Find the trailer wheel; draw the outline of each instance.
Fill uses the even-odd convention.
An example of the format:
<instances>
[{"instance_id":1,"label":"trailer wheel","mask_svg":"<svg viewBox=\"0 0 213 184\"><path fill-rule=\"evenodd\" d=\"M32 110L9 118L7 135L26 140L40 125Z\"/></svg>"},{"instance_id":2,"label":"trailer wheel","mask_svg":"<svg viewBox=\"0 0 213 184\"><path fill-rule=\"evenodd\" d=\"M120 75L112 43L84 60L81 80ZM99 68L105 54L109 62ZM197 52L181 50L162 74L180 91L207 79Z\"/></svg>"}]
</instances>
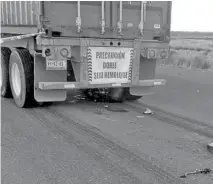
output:
<instances>
[{"instance_id":1,"label":"trailer wheel","mask_svg":"<svg viewBox=\"0 0 213 184\"><path fill-rule=\"evenodd\" d=\"M9 78L9 60L11 52L11 50L9 48L5 47L1 47L1 60L0 79L1 92L1 96L5 98L11 98L12 96L10 85Z\"/></svg>"},{"instance_id":2,"label":"trailer wheel","mask_svg":"<svg viewBox=\"0 0 213 184\"><path fill-rule=\"evenodd\" d=\"M110 92L110 100L116 102L122 102L126 100L130 101L134 101L139 99L143 97L141 96L131 95L129 91L129 88L113 88L115 89L111 89Z\"/></svg>"},{"instance_id":3,"label":"trailer wheel","mask_svg":"<svg viewBox=\"0 0 213 184\"><path fill-rule=\"evenodd\" d=\"M14 49L11 54L10 59L9 68L9 72L10 84L13 97L15 102L17 106L22 108L32 106L36 104L36 102L34 98L34 70L33 57L32 57L27 49L21 49Z\"/></svg>"},{"instance_id":4,"label":"trailer wheel","mask_svg":"<svg viewBox=\"0 0 213 184\"><path fill-rule=\"evenodd\" d=\"M109 95L110 101L115 102L120 102L120 103L124 101L125 99L125 88L112 88L111 90L110 88Z\"/></svg>"}]
</instances>

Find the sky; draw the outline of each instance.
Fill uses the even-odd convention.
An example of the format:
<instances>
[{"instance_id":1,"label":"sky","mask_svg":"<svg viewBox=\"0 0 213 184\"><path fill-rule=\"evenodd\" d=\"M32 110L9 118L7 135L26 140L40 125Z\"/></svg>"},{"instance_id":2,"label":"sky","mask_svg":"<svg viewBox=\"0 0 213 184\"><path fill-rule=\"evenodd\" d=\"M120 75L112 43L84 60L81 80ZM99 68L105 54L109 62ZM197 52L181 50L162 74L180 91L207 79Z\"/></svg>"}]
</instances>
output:
<instances>
[{"instance_id":1,"label":"sky","mask_svg":"<svg viewBox=\"0 0 213 184\"><path fill-rule=\"evenodd\" d=\"M174 31L192 31L209 32L213 32L213 0L173 0L172 3L172 15L171 30Z\"/></svg>"}]
</instances>

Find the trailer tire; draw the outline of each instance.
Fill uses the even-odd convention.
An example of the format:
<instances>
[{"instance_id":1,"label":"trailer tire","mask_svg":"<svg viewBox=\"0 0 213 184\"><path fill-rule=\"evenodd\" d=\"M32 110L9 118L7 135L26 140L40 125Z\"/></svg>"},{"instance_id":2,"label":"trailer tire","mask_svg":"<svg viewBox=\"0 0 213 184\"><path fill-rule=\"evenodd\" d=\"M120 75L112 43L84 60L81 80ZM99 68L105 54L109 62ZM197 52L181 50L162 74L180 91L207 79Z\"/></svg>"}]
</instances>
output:
<instances>
[{"instance_id":1,"label":"trailer tire","mask_svg":"<svg viewBox=\"0 0 213 184\"><path fill-rule=\"evenodd\" d=\"M110 92L110 100L114 102L123 102L127 100L128 101L133 101L138 100L143 97L141 96L131 95L129 91L129 88L113 88L115 89L111 89Z\"/></svg>"},{"instance_id":2,"label":"trailer tire","mask_svg":"<svg viewBox=\"0 0 213 184\"><path fill-rule=\"evenodd\" d=\"M125 99L125 88L114 88L110 89L109 95L110 99L110 101L114 102L118 102L122 103Z\"/></svg>"},{"instance_id":3,"label":"trailer tire","mask_svg":"<svg viewBox=\"0 0 213 184\"><path fill-rule=\"evenodd\" d=\"M5 98L11 98L12 96L10 85L9 78L9 60L11 52L11 50L9 48L5 47L1 47L1 96Z\"/></svg>"},{"instance_id":4,"label":"trailer tire","mask_svg":"<svg viewBox=\"0 0 213 184\"><path fill-rule=\"evenodd\" d=\"M21 48L17 49L14 49L11 54L10 58L9 67L9 72L10 84L13 97L15 102L17 106L22 108L27 107L33 106L37 104L34 98L34 65L33 58L27 49Z\"/></svg>"}]
</instances>

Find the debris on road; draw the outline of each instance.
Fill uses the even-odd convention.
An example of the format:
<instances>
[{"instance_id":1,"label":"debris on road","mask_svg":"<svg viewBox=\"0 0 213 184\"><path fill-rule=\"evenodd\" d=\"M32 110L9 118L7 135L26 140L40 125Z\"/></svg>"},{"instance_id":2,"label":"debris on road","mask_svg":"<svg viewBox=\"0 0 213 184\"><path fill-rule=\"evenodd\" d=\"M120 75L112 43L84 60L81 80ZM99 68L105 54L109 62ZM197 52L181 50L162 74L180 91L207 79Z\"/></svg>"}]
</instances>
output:
<instances>
[{"instance_id":1,"label":"debris on road","mask_svg":"<svg viewBox=\"0 0 213 184\"><path fill-rule=\"evenodd\" d=\"M144 118L144 116L135 116L138 118Z\"/></svg>"},{"instance_id":2,"label":"debris on road","mask_svg":"<svg viewBox=\"0 0 213 184\"><path fill-rule=\"evenodd\" d=\"M86 94L85 96L81 91L79 92L80 91L76 92L77 91L74 92L75 94L70 93L68 95L68 99L67 97L68 102L73 104L78 102L81 101L87 100ZM77 93L81 93L80 94L76 94Z\"/></svg>"},{"instance_id":3,"label":"debris on road","mask_svg":"<svg viewBox=\"0 0 213 184\"><path fill-rule=\"evenodd\" d=\"M72 100L68 102L71 103L73 104L77 102L77 100Z\"/></svg>"},{"instance_id":4,"label":"debris on road","mask_svg":"<svg viewBox=\"0 0 213 184\"><path fill-rule=\"evenodd\" d=\"M80 101L86 100L86 98L85 97L80 95L78 95L74 96L71 100L70 98L69 103L75 104L76 103Z\"/></svg>"},{"instance_id":5,"label":"debris on road","mask_svg":"<svg viewBox=\"0 0 213 184\"><path fill-rule=\"evenodd\" d=\"M207 145L207 150L211 153L213 154L213 142Z\"/></svg>"},{"instance_id":6,"label":"debris on road","mask_svg":"<svg viewBox=\"0 0 213 184\"><path fill-rule=\"evenodd\" d=\"M188 172L183 175L180 176L180 178L185 178L189 175L196 174L208 174L213 171L213 169L207 168L203 169L196 169L196 170L192 172Z\"/></svg>"},{"instance_id":7,"label":"debris on road","mask_svg":"<svg viewBox=\"0 0 213 184\"><path fill-rule=\"evenodd\" d=\"M145 108L147 109L142 113L145 114L153 114L153 113L149 108Z\"/></svg>"},{"instance_id":8,"label":"debris on road","mask_svg":"<svg viewBox=\"0 0 213 184\"><path fill-rule=\"evenodd\" d=\"M75 95L74 98L78 100L86 100L86 96L82 95Z\"/></svg>"},{"instance_id":9,"label":"debris on road","mask_svg":"<svg viewBox=\"0 0 213 184\"><path fill-rule=\"evenodd\" d=\"M125 108L119 107L115 107L106 105L105 107L108 111L115 112L129 112L129 110Z\"/></svg>"}]
</instances>

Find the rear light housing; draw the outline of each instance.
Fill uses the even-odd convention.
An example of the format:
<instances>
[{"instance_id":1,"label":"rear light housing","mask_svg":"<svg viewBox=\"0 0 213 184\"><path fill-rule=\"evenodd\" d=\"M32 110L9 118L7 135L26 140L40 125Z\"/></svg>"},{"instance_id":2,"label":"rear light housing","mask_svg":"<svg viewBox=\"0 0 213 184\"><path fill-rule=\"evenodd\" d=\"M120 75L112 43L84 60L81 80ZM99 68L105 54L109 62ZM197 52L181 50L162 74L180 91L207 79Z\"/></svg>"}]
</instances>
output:
<instances>
[{"instance_id":1,"label":"rear light housing","mask_svg":"<svg viewBox=\"0 0 213 184\"><path fill-rule=\"evenodd\" d=\"M46 50L45 48L45 56L48 57L52 54L52 53L51 49L47 48Z\"/></svg>"},{"instance_id":2,"label":"rear light housing","mask_svg":"<svg viewBox=\"0 0 213 184\"><path fill-rule=\"evenodd\" d=\"M71 57L71 47L69 46L43 46L42 51L42 56L47 58L48 56L48 58L57 59L55 60L60 59L66 59Z\"/></svg>"},{"instance_id":3,"label":"rear light housing","mask_svg":"<svg viewBox=\"0 0 213 184\"><path fill-rule=\"evenodd\" d=\"M168 52L169 54L168 49L162 49L164 50L160 50L160 59L164 59L168 58Z\"/></svg>"},{"instance_id":4,"label":"rear light housing","mask_svg":"<svg viewBox=\"0 0 213 184\"><path fill-rule=\"evenodd\" d=\"M67 57L69 55L69 51L65 48L62 48L60 51L60 55L63 57Z\"/></svg>"},{"instance_id":5,"label":"rear light housing","mask_svg":"<svg viewBox=\"0 0 213 184\"><path fill-rule=\"evenodd\" d=\"M168 56L169 50L167 49L149 48L145 48L141 50L141 56L145 58L152 59L164 59L168 58Z\"/></svg>"},{"instance_id":6,"label":"rear light housing","mask_svg":"<svg viewBox=\"0 0 213 184\"><path fill-rule=\"evenodd\" d=\"M149 59L156 59L158 55L158 49L152 48L148 48L147 57Z\"/></svg>"}]
</instances>

